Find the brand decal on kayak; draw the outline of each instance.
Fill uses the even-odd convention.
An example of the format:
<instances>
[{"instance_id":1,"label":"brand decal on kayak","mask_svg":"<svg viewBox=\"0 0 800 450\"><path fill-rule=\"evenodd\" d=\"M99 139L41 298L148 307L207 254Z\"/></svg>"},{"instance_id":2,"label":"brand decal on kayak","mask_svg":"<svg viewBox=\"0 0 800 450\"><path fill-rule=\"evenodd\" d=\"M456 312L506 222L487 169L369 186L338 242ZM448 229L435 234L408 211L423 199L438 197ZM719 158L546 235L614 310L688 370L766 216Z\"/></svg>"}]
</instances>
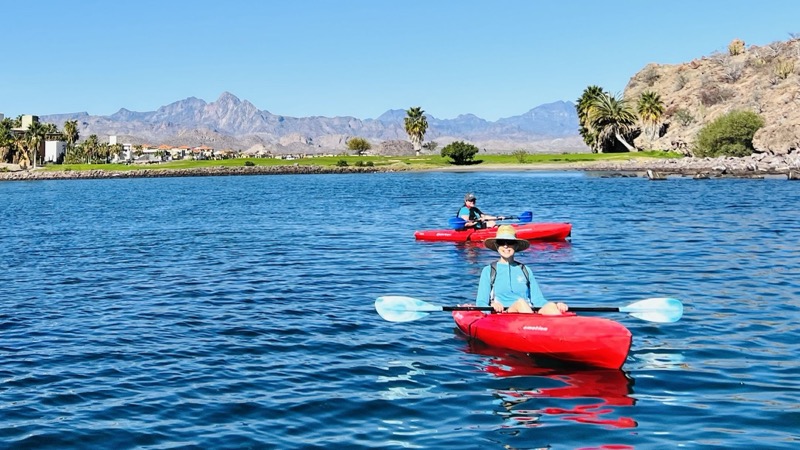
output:
<instances>
[{"instance_id":1,"label":"brand decal on kayak","mask_svg":"<svg viewBox=\"0 0 800 450\"><path fill-rule=\"evenodd\" d=\"M525 325L527 326L523 326L523 330L544 331L548 331L548 328L543 326L539 326Z\"/></svg>"}]
</instances>

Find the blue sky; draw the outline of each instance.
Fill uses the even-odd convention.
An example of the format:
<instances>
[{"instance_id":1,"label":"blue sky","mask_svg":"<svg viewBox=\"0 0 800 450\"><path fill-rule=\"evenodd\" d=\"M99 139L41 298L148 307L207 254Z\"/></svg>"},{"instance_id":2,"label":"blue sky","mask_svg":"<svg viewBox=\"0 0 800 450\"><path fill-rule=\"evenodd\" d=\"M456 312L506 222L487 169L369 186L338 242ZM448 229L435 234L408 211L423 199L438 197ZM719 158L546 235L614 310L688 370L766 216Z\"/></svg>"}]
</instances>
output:
<instances>
[{"instance_id":1,"label":"blue sky","mask_svg":"<svg viewBox=\"0 0 800 450\"><path fill-rule=\"evenodd\" d=\"M223 1L190 0L82 1L43 0L3 2L0 31L5 56L0 59L0 112L11 118L23 113L41 115L84 111L94 115L109 115L124 107L137 112L151 110L193 96L212 103L225 90L271 113L295 117L316 116L350 116L373 119L388 110L420 106L430 115L444 120L468 113L490 120L522 114L539 105L561 100L575 101L587 85L598 85L613 93L621 93L631 77L648 63L677 64L727 49L729 41L739 37L749 46L789 40L790 34L800 34L800 1L794 0L731 0L624 1L532 0L283 0Z\"/></svg>"}]
</instances>

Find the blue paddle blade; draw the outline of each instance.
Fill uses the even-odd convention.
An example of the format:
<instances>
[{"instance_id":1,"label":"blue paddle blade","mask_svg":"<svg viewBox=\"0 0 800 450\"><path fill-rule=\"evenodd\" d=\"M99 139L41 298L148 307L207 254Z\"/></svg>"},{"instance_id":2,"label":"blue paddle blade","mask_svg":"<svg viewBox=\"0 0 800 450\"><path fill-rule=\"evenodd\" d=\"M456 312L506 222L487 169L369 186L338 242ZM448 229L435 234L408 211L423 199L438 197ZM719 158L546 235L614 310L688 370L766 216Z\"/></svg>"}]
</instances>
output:
<instances>
[{"instance_id":1,"label":"blue paddle blade","mask_svg":"<svg viewBox=\"0 0 800 450\"><path fill-rule=\"evenodd\" d=\"M525 211L519 215L519 221L527 223L532 221L532 212L530 211Z\"/></svg>"},{"instance_id":2,"label":"blue paddle blade","mask_svg":"<svg viewBox=\"0 0 800 450\"><path fill-rule=\"evenodd\" d=\"M451 217L448 221L448 226L453 229L458 229L462 228L466 225L466 221L463 219L459 217Z\"/></svg>"},{"instance_id":3,"label":"blue paddle blade","mask_svg":"<svg viewBox=\"0 0 800 450\"><path fill-rule=\"evenodd\" d=\"M649 298L631 304L625 307L618 308L620 312L624 312L642 320L659 323L672 323L678 321L682 317L683 311L683 305L679 300L672 298Z\"/></svg>"},{"instance_id":4,"label":"blue paddle blade","mask_svg":"<svg viewBox=\"0 0 800 450\"><path fill-rule=\"evenodd\" d=\"M406 322L416 320L426 316L431 312L439 311L443 310L441 306L433 305L415 298L403 296L381 296L376 299L375 304L375 308L379 315L384 319L391 322Z\"/></svg>"}]
</instances>

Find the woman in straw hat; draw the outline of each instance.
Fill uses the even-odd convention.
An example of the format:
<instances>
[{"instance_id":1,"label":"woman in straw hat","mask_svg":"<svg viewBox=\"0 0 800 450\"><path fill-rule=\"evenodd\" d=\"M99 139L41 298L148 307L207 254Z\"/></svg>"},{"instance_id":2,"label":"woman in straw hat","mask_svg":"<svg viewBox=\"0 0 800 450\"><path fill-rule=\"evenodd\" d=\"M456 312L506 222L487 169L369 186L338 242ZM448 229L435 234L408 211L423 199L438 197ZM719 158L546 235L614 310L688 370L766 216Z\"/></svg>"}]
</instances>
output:
<instances>
[{"instance_id":1,"label":"woman in straw hat","mask_svg":"<svg viewBox=\"0 0 800 450\"><path fill-rule=\"evenodd\" d=\"M509 225L503 225L498 228L495 238L486 239L485 246L490 249L497 251L500 257L498 261L487 266L482 271L476 301L477 306L492 306L496 312L509 312L534 313L532 305L539 308L537 313L547 315L558 315L568 310L568 306L560 302L547 302L544 297L530 269L514 260L515 253L527 249L531 244L526 240L517 238L513 227Z\"/></svg>"}]
</instances>

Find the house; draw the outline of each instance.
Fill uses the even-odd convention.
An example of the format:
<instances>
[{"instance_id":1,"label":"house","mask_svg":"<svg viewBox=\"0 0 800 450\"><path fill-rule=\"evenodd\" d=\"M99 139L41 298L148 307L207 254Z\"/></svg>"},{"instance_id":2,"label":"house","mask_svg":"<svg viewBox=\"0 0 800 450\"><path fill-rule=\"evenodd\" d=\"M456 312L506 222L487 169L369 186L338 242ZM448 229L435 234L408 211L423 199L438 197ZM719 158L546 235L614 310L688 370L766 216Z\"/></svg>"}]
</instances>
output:
<instances>
[{"instance_id":1,"label":"house","mask_svg":"<svg viewBox=\"0 0 800 450\"><path fill-rule=\"evenodd\" d=\"M57 140L45 140L44 162L50 162L59 164L63 162L64 156L66 154L67 144L65 141Z\"/></svg>"},{"instance_id":2,"label":"house","mask_svg":"<svg viewBox=\"0 0 800 450\"><path fill-rule=\"evenodd\" d=\"M39 144L39 148L32 154L36 161L33 161L33 166L36 167L37 163L42 162L62 163L66 150L67 145L61 133L49 133L44 136L44 142ZM32 124L40 122L38 116L32 115L21 115L21 127L17 128L12 128L11 132L15 135L20 135L25 134Z\"/></svg>"}]
</instances>

